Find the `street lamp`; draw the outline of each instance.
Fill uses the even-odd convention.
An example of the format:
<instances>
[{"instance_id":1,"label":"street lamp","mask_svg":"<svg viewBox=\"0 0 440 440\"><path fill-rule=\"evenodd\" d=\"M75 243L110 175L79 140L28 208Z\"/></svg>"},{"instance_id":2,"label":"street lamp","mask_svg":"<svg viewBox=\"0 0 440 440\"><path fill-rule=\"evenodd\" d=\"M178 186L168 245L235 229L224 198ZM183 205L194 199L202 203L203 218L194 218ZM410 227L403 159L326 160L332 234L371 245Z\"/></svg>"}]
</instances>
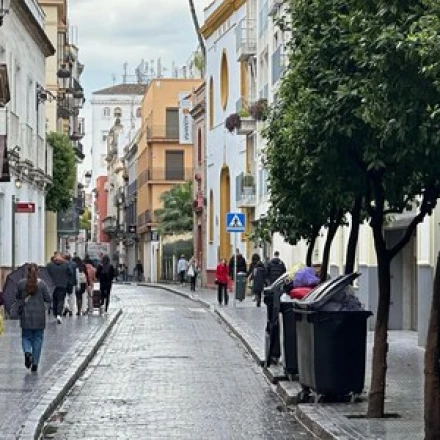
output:
<instances>
[{"instance_id":1,"label":"street lamp","mask_svg":"<svg viewBox=\"0 0 440 440\"><path fill-rule=\"evenodd\" d=\"M84 176L85 186L87 187L89 186L91 182L91 178L92 176L91 171L87 171Z\"/></svg>"},{"instance_id":2,"label":"street lamp","mask_svg":"<svg viewBox=\"0 0 440 440\"><path fill-rule=\"evenodd\" d=\"M3 23L3 20L5 16L9 11L10 0L0 0L0 27Z\"/></svg>"},{"instance_id":3,"label":"street lamp","mask_svg":"<svg viewBox=\"0 0 440 440\"><path fill-rule=\"evenodd\" d=\"M62 64L60 68L57 72L58 84L59 89L65 93L69 88L70 84L71 72L70 70L66 68L66 64Z\"/></svg>"}]
</instances>

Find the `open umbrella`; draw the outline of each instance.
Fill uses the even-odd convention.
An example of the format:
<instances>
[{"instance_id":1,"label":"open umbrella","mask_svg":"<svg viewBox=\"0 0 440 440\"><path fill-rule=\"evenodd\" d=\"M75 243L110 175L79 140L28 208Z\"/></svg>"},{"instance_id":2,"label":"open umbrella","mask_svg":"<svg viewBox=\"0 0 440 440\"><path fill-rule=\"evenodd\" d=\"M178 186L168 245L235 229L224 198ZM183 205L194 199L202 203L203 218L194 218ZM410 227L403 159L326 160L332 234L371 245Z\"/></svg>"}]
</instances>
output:
<instances>
[{"instance_id":1,"label":"open umbrella","mask_svg":"<svg viewBox=\"0 0 440 440\"><path fill-rule=\"evenodd\" d=\"M7 276L3 289L3 298L5 310L9 313L11 307L14 303L16 299L17 287L20 280L26 277L27 273L27 264L26 264L19 267L14 270ZM38 277L42 280L47 284L50 295L52 295L53 291L55 287L51 278L45 266L39 266Z\"/></svg>"}]
</instances>

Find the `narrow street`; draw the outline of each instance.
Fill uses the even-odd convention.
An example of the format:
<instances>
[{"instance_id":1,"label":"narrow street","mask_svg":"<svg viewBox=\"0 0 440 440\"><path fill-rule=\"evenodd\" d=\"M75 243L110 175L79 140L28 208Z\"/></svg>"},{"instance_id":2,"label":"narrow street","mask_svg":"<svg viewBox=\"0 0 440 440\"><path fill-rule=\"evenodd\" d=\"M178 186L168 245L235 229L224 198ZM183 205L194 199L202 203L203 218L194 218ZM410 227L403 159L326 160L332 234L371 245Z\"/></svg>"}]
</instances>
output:
<instances>
[{"instance_id":1,"label":"narrow street","mask_svg":"<svg viewBox=\"0 0 440 440\"><path fill-rule=\"evenodd\" d=\"M139 287L116 287L115 292L119 297L124 313L85 373L71 391L55 415L60 421L50 438L75 440L80 439L233 439L311 439L290 413L284 412L279 400L264 377L261 370L242 346L210 312L196 303L164 291Z\"/></svg>"}]
</instances>

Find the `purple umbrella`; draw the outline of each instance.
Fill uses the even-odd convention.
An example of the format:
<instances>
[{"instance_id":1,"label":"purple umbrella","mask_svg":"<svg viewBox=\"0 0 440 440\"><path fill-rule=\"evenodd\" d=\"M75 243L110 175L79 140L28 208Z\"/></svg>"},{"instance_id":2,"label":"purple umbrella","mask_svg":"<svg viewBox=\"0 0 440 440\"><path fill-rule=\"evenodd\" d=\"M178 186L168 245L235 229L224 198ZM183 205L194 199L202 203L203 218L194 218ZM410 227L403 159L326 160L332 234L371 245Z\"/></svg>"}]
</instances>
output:
<instances>
[{"instance_id":1,"label":"purple umbrella","mask_svg":"<svg viewBox=\"0 0 440 440\"><path fill-rule=\"evenodd\" d=\"M10 308L14 303L16 299L17 287L20 280L26 277L27 273L27 264L25 264L12 271L7 277L5 283L3 287L3 298L5 310L9 313ZM55 287L51 278L45 266L39 266L38 277L46 283L48 287L49 292L52 296L53 291Z\"/></svg>"}]
</instances>

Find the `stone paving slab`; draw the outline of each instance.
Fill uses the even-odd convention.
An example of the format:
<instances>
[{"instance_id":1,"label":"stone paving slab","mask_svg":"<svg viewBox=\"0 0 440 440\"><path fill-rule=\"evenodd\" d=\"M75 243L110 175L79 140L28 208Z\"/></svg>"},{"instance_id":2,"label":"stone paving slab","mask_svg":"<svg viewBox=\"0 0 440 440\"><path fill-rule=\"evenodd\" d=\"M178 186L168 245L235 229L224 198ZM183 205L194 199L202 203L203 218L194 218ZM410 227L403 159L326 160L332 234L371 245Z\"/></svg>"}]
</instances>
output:
<instances>
[{"instance_id":1,"label":"stone paving slab","mask_svg":"<svg viewBox=\"0 0 440 440\"><path fill-rule=\"evenodd\" d=\"M367 394L371 376L371 364L373 333L369 331L367 345L367 356L365 384L366 388L360 403L346 404L331 404L299 405L298 416L305 425L321 439L410 440L423 439L423 430L424 350L418 346L417 333L408 331L389 331L389 338L386 413L398 413L399 418L375 419L371 420L363 418L367 411ZM187 288L176 285L157 284L148 286L165 289L197 301L214 310L225 322L244 344L260 365L264 358L264 331L266 320L266 307L256 308L249 296L234 308L231 301L228 307L218 307L216 303L216 291L212 289L199 289L194 293ZM301 389L298 383L280 380L277 385L278 392L286 403L297 403L297 394Z\"/></svg>"},{"instance_id":2,"label":"stone paving slab","mask_svg":"<svg viewBox=\"0 0 440 440\"><path fill-rule=\"evenodd\" d=\"M38 372L32 373L24 368L24 359L21 346L21 330L18 321L5 321L5 332L0 338L0 438L5 440L27 439L32 440L37 437L44 420L56 406L86 366L107 334L118 318L121 312L120 308L114 308L108 316L102 317L98 315L79 317L66 317L61 325L57 324L51 315L49 316L45 333L42 354Z\"/></svg>"}]
</instances>

